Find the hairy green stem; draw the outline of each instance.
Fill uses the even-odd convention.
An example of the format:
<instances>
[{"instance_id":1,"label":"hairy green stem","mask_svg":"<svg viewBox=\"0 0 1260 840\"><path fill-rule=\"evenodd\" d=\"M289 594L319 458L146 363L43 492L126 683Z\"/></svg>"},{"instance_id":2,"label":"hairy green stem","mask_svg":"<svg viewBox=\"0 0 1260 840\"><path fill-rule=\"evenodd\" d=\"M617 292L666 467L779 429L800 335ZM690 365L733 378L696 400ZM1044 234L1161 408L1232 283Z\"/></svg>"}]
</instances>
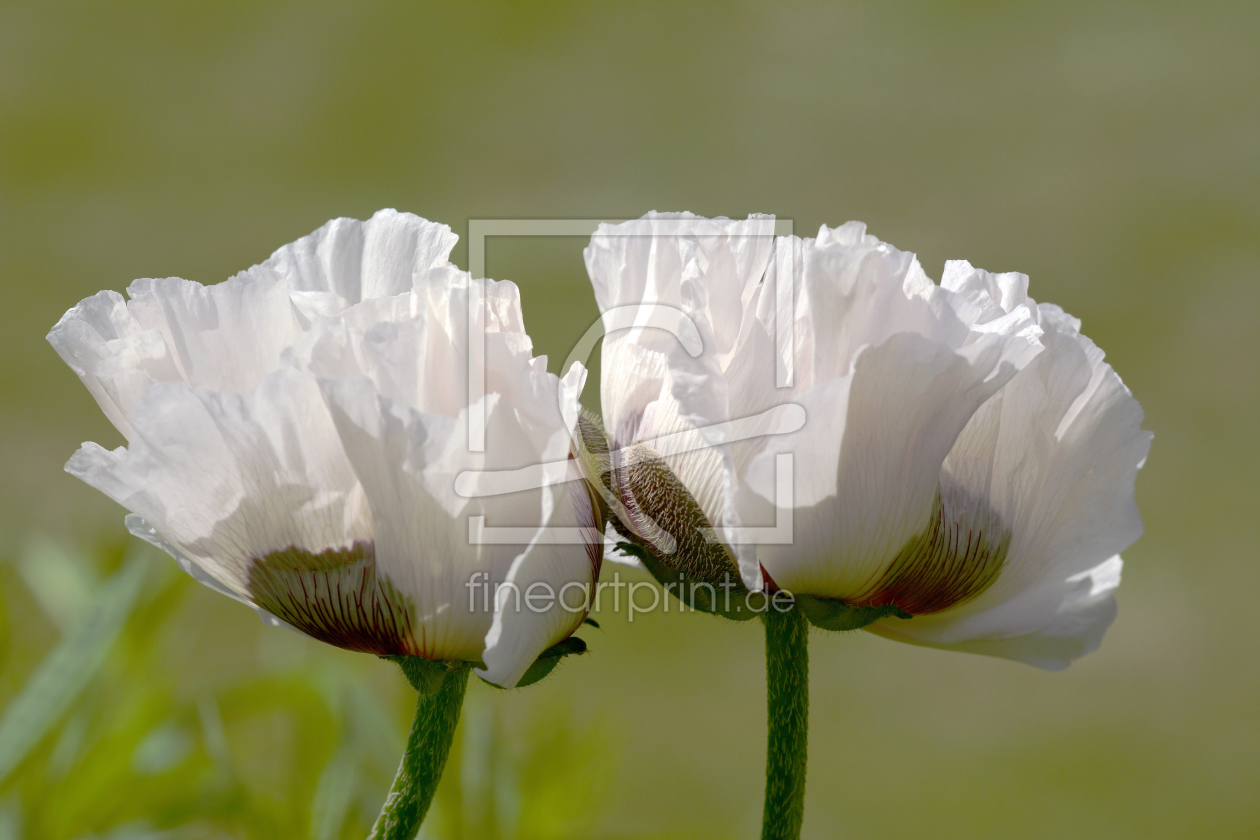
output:
<instances>
[{"instance_id":1,"label":"hairy green stem","mask_svg":"<svg viewBox=\"0 0 1260 840\"><path fill-rule=\"evenodd\" d=\"M784 613L771 606L764 614L766 637L768 737L762 840L798 840L803 823L807 754L808 716L808 623L802 611L795 605Z\"/></svg>"},{"instance_id":2,"label":"hairy green stem","mask_svg":"<svg viewBox=\"0 0 1260 840\"><path fill-rule=\"evenodd\" d=\"M470 671L468 663L461 663L443 675L437 688L430 693L421 692L404 754L395 778L381 811L367 840L414 840L431 803L442 774L460 715Z\"/></svg>"}]
</instances>

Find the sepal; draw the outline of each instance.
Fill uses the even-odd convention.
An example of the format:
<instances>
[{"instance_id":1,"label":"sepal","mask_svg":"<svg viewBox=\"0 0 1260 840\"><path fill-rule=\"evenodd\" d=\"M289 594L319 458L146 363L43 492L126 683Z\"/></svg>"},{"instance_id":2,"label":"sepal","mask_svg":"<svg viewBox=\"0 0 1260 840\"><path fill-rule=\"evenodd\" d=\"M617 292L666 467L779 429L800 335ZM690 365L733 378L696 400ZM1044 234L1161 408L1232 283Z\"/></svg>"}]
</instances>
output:
<instances>
[{"instance_id":1,"label":"sepal","mask_svg":"<svg viewBox=\"0 0 1260 840\"><path fill-rule=\"evenodd\" d=\"M617 518L613 520L615 529L631 542L651 550L659 562L690 579L717 587L731 579L740 580L739 567L727 548L714 538L715 529L702 508L665 459L650 445L640 442L620 449L614 461L613 479Z\"/></svg>"},{"instance_id":2,"label":"sepal","mask_svg":"<svg viewBox=\"0 0 1260 840\"><path fill-rule=\"evenodd\" d=\"M583 407L579 415L575 429L573 453L586 480L588 491L591 495L593 507L598 515L598 521L601 525L609 519L612 489L611 464L608 439L600 417Z\"/></svg>"},{"instance_id":3,"label":"sepal","mask_svg":"<svg viewBox=\"0 0 1260 840\"><path fill-rule=\"evenodd\" d=\"M557 644L543 651L524 673L513 688L521 688L540 681L545 677L567 656L586 654L588 647L584 640L575 636L570 636ZM504 687L482 678L483 682L496 689L508 690Z\"/></svg>"},{"instance_id":4,"label":"sepal","mask_svg":"<svg viewBox=\"0 0 1260 840\"><path fill-rule=\"evenodd\" d=\"M847 631L860 629L883 618L892 617L907 619L913 617L894 605L867 607L855 607L838 600L808 595L794 595L798 607L812 625L821 629L836 631Z\"/></svg>"},{"instance_id":5,"label":"sepal","mask_svg":"<svg viewBox=\"0 0 1260 840\"><path fill-rule=\"evenodd\" d=\"M640 560L644 566L668 593L679 599L688 608L736 621L745 621L756 617L766 610L766 597L764 593L749 591L737 575L728 575L725 584L715 585L707 581L693 579L685 571L671 568L660 561L652 551L643 546L628 542L618 542L616 547Z\"/></svg>"},{"instance_id":6,"label":"sepal","mask_svg":"<svg viewBox=\"0 0 1260 840\"><path fill-rule=\"evenodd\" d=\"M397 663L415 690L422 695L433 695L441 686L446 677L468 667L468 662L445 660L430 660L420 656L406 655L386 655L379 657Z\"/></svg>"}]
</instances>

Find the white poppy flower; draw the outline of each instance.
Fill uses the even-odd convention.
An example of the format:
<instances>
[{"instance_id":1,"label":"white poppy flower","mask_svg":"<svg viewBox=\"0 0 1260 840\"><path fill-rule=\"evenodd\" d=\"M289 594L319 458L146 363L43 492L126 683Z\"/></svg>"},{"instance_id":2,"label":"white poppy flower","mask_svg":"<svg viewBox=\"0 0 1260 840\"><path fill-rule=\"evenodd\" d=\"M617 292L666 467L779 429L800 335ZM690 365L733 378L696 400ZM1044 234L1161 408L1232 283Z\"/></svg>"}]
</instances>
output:
<instances>
[{"instance_id":1,"label":"white poppy flower","mask_svg":"<svg viewBox=\"0 0 1260 840\"><path fill-rule=\"evenodd\" d=\"M623 530L670 567L704 580L737 569L749 590L787 589L812 605L806 614L825 626L864 625L889 637L1022 659L1044 667L1059 667L1096 646L1113 613L1121 550L1141 532L1132 497L1134 475L1150 443L1136 402L1067 315L1027 298L1023 275L989 275L952 263L941 286L932 283L914 258L872 238L857 222L821 231L816 239L772 238L767 216L740 222L652 214L638 221L599 228L585 254L601 312L642 302L678 309L688 317L704 347L698 353L670 332L641 325L608 335L603 353L603 405L613 457L611 484ZM788 520L791 540L753 535ZM776 323L791 322L791 341L780 356ZM781 486L781 456L790 456L790 497ZM833 606L848 615L838 624L827 623Z\"/></svg>"},{"instance_id":2,"label":"white poppy flower","mask_svg":"<svg viewBox=\"0 0 1260 840\"><path fill-rule=\"evenodd\" d=\"M132 511L128 528L168 551L196 578L321 641L352 650L484 663L486 680L513 686L541 652L567 638L586 617L581 610L528 608L511 594L539 582L557 591L567 584L594 585L602 551L600 515L581 481L468 499L455 492L456 476L565 460L571 452L570 429L585 371L576 365L563 380L546 372L546 358L533 358L514 283L475 281L446 261L456 238L446 226L384 210L365 223L341 218L281 250L261 265L209 288L179 279L135 281L130 301L106 291L72 308L48 336L128 441L113 452L88 442L66 468ZM472 339L484 340L485 395L474 404L485 418L485 452L469 452L469 295L481 287L485 304ZM471 540L469 516L484 516L486 524L525 529L518 545ZM544 526L571 528L584 538L561 546L545 538Z\"/></svg>"}]
</instances>

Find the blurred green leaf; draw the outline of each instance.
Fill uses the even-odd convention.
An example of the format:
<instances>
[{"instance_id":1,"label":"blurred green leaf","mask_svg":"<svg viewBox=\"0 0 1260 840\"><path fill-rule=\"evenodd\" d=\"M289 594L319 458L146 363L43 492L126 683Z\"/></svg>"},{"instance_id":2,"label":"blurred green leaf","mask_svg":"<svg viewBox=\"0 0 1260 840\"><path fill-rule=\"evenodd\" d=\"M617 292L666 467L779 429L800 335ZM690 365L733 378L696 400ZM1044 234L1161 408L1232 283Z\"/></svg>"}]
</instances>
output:
<instances>
[{"instance_id":1,"label":"blurred green leaf","mask_svg":"<svg viewBox=\"0 0 1260 840\"><path fill-rule=\"evenodd\" d=\"M59 780L46 779L38 809L31 808L32 835L50 838L74 837L125 826L134 831L141 823L149 827L154 820L170 820L173 812L187 811L191 802L177 792L188 790L199 776L198 767L183 763L189 757L188 742L172 732L171 716L175 711L171 699L159 681L125 686L121 695L100 705L95 733L72 767Z\"/></svg>"},{"instance_id":2,"label":"blurred green leaf","mask_svg":"<svg viewBox=\"0 0 1260 840\"><path fill-rule=\"evenodd\" d=\"M142 775L155 775L166 771L180 764L189 753L192 746L192 739L185 730L171 722L167 722L149 733L133 752L131 765L134 771Z\"/></svg>"},{"instance_id":3,"label":"blurred green leaf","mask_svg":"<svg viewBox=\"0 0 1260 840\"><path fill-rule=\"evenodd\" d=\"M321 773L315 794L311 817L311 840L333 840L338 837L351 806L355 790L356 772L359 764L354 747L347 743L342 745L327 763Z\"/></svg>"},{"instance_id":4,"label":"blurred green leaf","mask_svg":"<svg viewBox=\"0 0 1260 840\"><path fill-rule=\"evenodd\" d=\"M513 718L511 701L525 694L507 694L486 683L469 691L464 714L435 803L420 834L421 840L552 840L598 836L595 827L601 815L608 780L613 777L619 757L598 718L581 720L568 700L531 706L523 718Z\"/></svg>"},{"instance_id":5,"label":"blurred green leaf","mask_svg":"<svg viewBox=\"0 0 1260 840\"><path fill-rule=\"evenodd\" d=\"M44 535L37 534L29 539L19 562L19 570L25 582L44 610L64 633L72 629L92 607L99 582L91 565L82 556L73 556Z\"/></svg>"},{"instance_id":6,"label":"blurred green leaf","mask_svg":"<svg viewBox=\"0 0 1260 840\"><path fill-rule=\"evenodd\" d=\"M21 824L18 804L10 799L0 806L0 840L22 840Z\"/></svg>"},{"instance_id":7,"label":"blurred green leaf","mask_svg":"<svg viewBox=\"0 0 1260 840\"><path fill-rule=\"evenodd\" d=\"M102 665L141 589L145 572L143 562L133 561L101 587L91 613L48 656L9 705L0 721L0 784L73 703Z\"/></svg>"},{"instance_id":8,"label":"blurred green leaf","mask_svg":"<svg viewBox=\"0 0 1260 840\"><path fill-rule=\"evenodd\" d=\"M198 699L197 704L198 716L202 731L202 738L209 756L218 767L226 772L230 760L222 718L219 711L218 705L214 697L206 695Z\"/></svg>"},{"instance_id":9,"label":"blurred green leaf","mask_svg":"<svg viewBox=\"0 0 1260 840\"><path fill-rule=\"evenodd\" d=\"M59 777L65 774L79 757L85 742L89 723L85 711L74 711L64 726L53 747L48 759L48 771L50 775Z\"/></svg>"}]
</instances>

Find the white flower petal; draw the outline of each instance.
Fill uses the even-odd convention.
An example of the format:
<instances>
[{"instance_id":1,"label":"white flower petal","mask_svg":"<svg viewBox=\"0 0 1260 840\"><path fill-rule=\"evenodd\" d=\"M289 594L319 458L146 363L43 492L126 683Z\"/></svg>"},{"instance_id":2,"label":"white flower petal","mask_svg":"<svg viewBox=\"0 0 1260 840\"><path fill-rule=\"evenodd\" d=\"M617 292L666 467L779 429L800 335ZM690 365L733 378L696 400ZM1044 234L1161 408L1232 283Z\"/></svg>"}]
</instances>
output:
<instances>
[{"instance_id":1,"label":"white flower petal","mask_svg":"<svg viewBox=\"0 0 1260 840\"><path fill-rule=\"evenodd\" d=\"M579 529L584 532L585 552L574 551L574 544L553 541L559 537L541 530L534 542L514 560L498 598L492 625L485 639L484 669L477 672L486 680L507 688L513 687L542 651L567 638L580 627L594 598L603 545L587 491L578 483L569 482L545 493L544 510L550 513L545 520L550 528Z\"/></svg>"},{"instance_id":2,"label":"white flower petal","mask_svg":"<svg viewBox=\"0 0 1260 840\"><path fill-rule=\"evenodd\" d=\"M707 219L689 213L667 214L652 212L640 219L616 225L600 225L584 254L601 313L622 306L654 304L677 308L707 327L707 353L721 357L733 350L750 298L765 271L772 250L773 216L751 216L747 220ZM628 334L610 339L635 341L650 349L667 352L678 340L657 331L631 330ZM680 282L684 275L704 279L701 283Z\"/></svg>"},{"instance_id":3,"label":"white flower petal","mask_svg":"<svg viewBox=\"0 0 1260 840\"><path fill-rule=\"evenodd\" d=\"M766 269L762 285L706 251L703 236L667 234L680 220L702 229L704 219L653 214L620 229L600 228L585 256L602 311L646 300L680 308L694 323L704 345L702 353L684 352L675 336L644 326L606 339L602 398L616 446L700 436L705 445L672 468L715 524L765 528L790 515L795 535L791 544L734 545L746 583L758 587L763 565L779 587L865 606L894 606L922 614L908 620L886 619L872 629L929 644L976 645L1047 663L1090 649L1111 615L1108 591L1118 582L1109 560L1141 533L1132 497L1133 474L1144 458L1150 437L1140 431L1140 410L1069 315L1028 298L1026 275L986 273L964 262L950 262L938 287L913 257L869 236L859 222L820 231L816 239L779 238L769 259L744 261ZM789 403L806 410L805 427L750 420ZM793 457L793 499L777 499L779 454ZM733 443L728 424L734 420L764 435ZM639 241L616 242L618 230L641 233ZM783 325L779 307L791 301L791 325Z\"/></svg>"},{"instance_id":4,"label":"white flower petal","mask_svg":"<svg viewBox=\"0 0 1260 840\"><path fill-rule=\"evenodd\" d=\"M751 509L745 519L759 515L754 494L765 502L775 502L775 454L794 453L794 544L759 546L760 561L781 589L833 598L851 598L867 590L907 542L926 527L936 494L941 464L973 412L1014 373L1013 365L1001 365L1002 345L993 341L976 354L963 354L914 333L902 333L856 355L851 378L836 379L798 396L809 417L800 432L774 437L750 467L741 501Z\"/></svg>"},{"instance_id":5,"label":"white flower petal","mask_svg":"<svg viewBox=\"0 0 1260 840\"><path fill-rule=\"evenodd\" d=\"M129 533L147 542L172 557L184 572L198 582L220 594L242 603L254 610L265 624L272 626L283 626L295 631L299 631L255 604L224 586L216 579L163 538L158 532L141 517L134 514L130 514L125 517L124 523Z\"/></svg>"},{"instance_id":6,"label":"white flower petal","mask_svg":"<svg viewBox=\"0 0 1260 840\"><path fill-rule=\"evenodd\" d=\"M408 310L418 317L376 321L364 332L344 322L320 324L305 343L306 356L317 373L340 434L373 513L378 568L415 604L417 635L422 656L480 660L493 617L494 598L485 599L481 586L493 593L528 550L539 558L521 567L527 577L536 567L545 571L549 551L556 568L589 572L588 548L602 545L601 535L592 529L588 544L533 547L557 490L546 487L502 494L494 483L496 473L565 460L572 442L563 406L570 405L574 420L584 369L576 365L563 383L530 356L528 337L509 330L520 323L515 286L499 283L487 290L491 326L510 328L485 334L486 452L468 452L467 382L467 284L451 284L443 294L418 289ZM510 624L493 671L498 678L504 666L523 671L543 649L560 640L530 624ZM481 516L486 526L524 529L530 535L510 544L492 541L470 542L470 517ZM545 630L556 617L550 614L535 616ZM461 485L471 498L456 493L456 476L469 479Z\"/></svg>"},{"instance_id":7,"label":"white flower petal","mask_svg":"<svg viewBox=\"0 0 1260 840\"><path fill-rule=\"evenodd\" d=\"M904 622L889 620L880 627L936 644L954 644L972 639L1051 638L1070 647L1069 630L1080 630L1080 656L1095 646L1111 614L1099 598L1119 583L1119 553L1139 537L1143 526L1132 496L1136 474L1149 451L1150 434L1141 430L1142 410L1093 344L1076 332L1076 322L1052 307L1044 316L1046 351L1020 372L974 420L946 461L944 474L984 496L1013 533L1005 566L995 584L973 601L949 611ZM1082 588L1085 579L1102 582Z\"/></svg>"},{"instance_id":8,"label":"white flower petal","mask_svg":"<svg viewBox=\"0 0 1260 840\"><path fill-rule=\"evenodd\" d=\"M941 287L965 297L983 312L979 321L983 323L1010 312L1021 306L1031 307L1033 303L1027 296L1028 276L1015 272L995 274L973 267L969 262L952 260L946 262L941 282Z\"/></svg>"},{"instance_id":9,"label":"white flower petal","mask_svg":"<svg viewBox=\"0 0 1260 840\"><path fill-rule=\"evenodd\" d=\"M136 432L128 448L108 453L93 444L86 444L66 468L140 516L182 555L240 597L247 599L251 562L272 551L294 546L316 552L370 538L371 532L356 495L354 480L314 381L292 370L273 373L250 395L192 390L182 383L160 383L151 387L129 416Z\"/></svg>"},{"instance_id":10,"label":"white flower petal","mask_svg":"<svg viewBox=\"0 0 1260 840\"><path fill-rule=\"evenodd\" d=\"M416 653L431 658L478 659L490 616L465 609L467 591L463 586L474 571L498 571L500 581L515 553L506 550L479 555L468 544L467 526L458 514L464 510L452 493L425 481L424 468L430 460L437 460L458 434L456 419L437 415L422 415L406 406L378 395L366 378L323 383L325 394L348 457L363 488L372 517L377 562L381 572L414 603Z\"/></svg>"},{"instance_id":11,"label":"white flower petal","mask_svg":"<svg viewBox=\"0 0 1260 840\"><path fill-rule=\"evenodd\" d=\"M878 346L898 332L912 332L945 346L960 347L965 341L969 330L951 306L954 301L926 278L913 254L900 251L865 233L865 225L851 222L837 229L822 227L816 240L789 238L778 240L776 248L791 248L795 256L789 261L796 273L795 330L798 390L847 374L858 352L867 345ZM767 282L773 281L781 260L772 260Z\"/></svg>"},{"instance_id":12,"label":"white flower petal","mask_svg":"<svg viewBox=\"0 0 1260 840\"><path fill-rule=\"evenodd\" d=\"M475 281L446 261L455 238L448 228L386 210L366 222L337 220L228 281L209 288L177 279L136 281L130 302L107 292L80 303L48 336L130 442L113 453L87 443L66 467L133 511L128 525L138 536L166 550L198 581L255 607L268 623L285 623L323 641L356 650L481 661L494 609L474 610L468 602L468 573L485 568L500 583L531 545L521 576L568 570L589 582L602 540L593 522L576 544L550 546L540 536L557 497L569 498L567 488L543 487L473 498L454 493L456 475L482 473L473 489L493 484L495 472L567 460L585 369L576 364L563 381L547 373L544 359L533 359L515 285ZM498 632L498 666L516 670L572 629L567 614L556 632L537 633L533 624ZM476 341L484 348L485 392L476 405L486 411L487 452L468 453L468 359ZM520 539L470 544L469 514L521 531ZM469 304L476 292L484 301L477 332L469 334Z\"/></svg>"},{"instance_id":13,"label":"white flower petal","mask_svg":"<svg viewBox=\"0 0 1260 840\"><path fill-rule=\"evenodd\" d=\"M242 393L252 390L262 377L279 368L281 353L303 330L289 297L289 286L275 272L254 270L210 287L177 278L134 281L128 289L130 313L143 328L157 330L163 337L182 380L194 387Z\"/></svg>"},{"instance_id":14,"label":"white flower petal","mask_svg":"<svg viewBox=\"0 0 1260 840\"><path fill-rule=\"evenodd\" d=\"M160 333L145 328L132 316L122 295L112 291L105 291L84 300L65 314L46 337L58 353L84 383L113 425L128 439L132 429L125 416L152 381L173 381L180 378ZM125 360L113 366L110 375L102 377L101 365L116 358Z\"/></svg>"},{"instance_id":15,"label":"white flower petal","mask_svg":"<svg viewBox=\"0 0 1260 840\"><path fill-rule=\"evenodd\" d=\"M747 460L749 447L713 446L723 442L720 426L741 417L733 413L726 386L726 369L739 356L741 372L747 375L762 368L749 363L750 332L765 333L756 316L755 297L773 249L773 217L755 216L743 221L702 219L691 214L650 214L639 220L616 226L601 226L584 253L601 311L644 304L670 307L683 313L700 338L700 352L667 331L642 326L606 336L604 346L603 407L614 450L645 442L657 449L697 502L711 525L731 534L741 525L733 502L739 465ZM759 588L761 581L754 550L738 545L731 547L745 580Z\"/></svg>"},{"instance_id":16,"label":"white flower petal","mask_svg":"<svg viewBox=\"0 0 1260 840\"><path fill-rule=\"evenodd\" d=\"M288 278L298 304L309 317L334 314L361 301L404 294L431 269L444 265L458 238L446 225L430 222L412 214L387 209L377 212L368 222L345 218L332 220L311 234L277 250L262 266L276 271Z\"/></svg>"},{"instance_id":17,"label":"white flower petal","mask_svg":"<svg viewBox=\"0 0 1260 840\"><path fill-rule=\"evenodd\" d=\"M103 293L88 299L67 313L49 335L49 340L89 388L116 427L130 440L131 429L126 416L152 382L184 381L195 387L244 393L250 391L264 375L279 368L281 352L301 333L301 324L288 296L288 286L272 272L258 270L210 287L175 278L134 281L129 288L130 303L115 293Z\"/></svg>"},{"instance_id":18,"label":"white flower petal","mask_svg":"<svg viewBox=\"0 0 1260 840\"><path fill-rule=\"evenodd\" d=\"M1065 579L1053 609L1046 610L1046 591L1027 590L1004 604L1005 611L1015 616L1028 612L1050 618L1039 628L1016 635L981 635L974 632L955 642L936 641L935 637L915 632L918 619L911 621L882 621L868 627L870 631L888 638L925 646L993 656L1021 661L1048 670L1062 670L1073 661L1097 649L1105 632L1116 616L1114 592L1120 583L1121 560L1118 554L1094 568Z\"/></svg>"}]
</instances>

